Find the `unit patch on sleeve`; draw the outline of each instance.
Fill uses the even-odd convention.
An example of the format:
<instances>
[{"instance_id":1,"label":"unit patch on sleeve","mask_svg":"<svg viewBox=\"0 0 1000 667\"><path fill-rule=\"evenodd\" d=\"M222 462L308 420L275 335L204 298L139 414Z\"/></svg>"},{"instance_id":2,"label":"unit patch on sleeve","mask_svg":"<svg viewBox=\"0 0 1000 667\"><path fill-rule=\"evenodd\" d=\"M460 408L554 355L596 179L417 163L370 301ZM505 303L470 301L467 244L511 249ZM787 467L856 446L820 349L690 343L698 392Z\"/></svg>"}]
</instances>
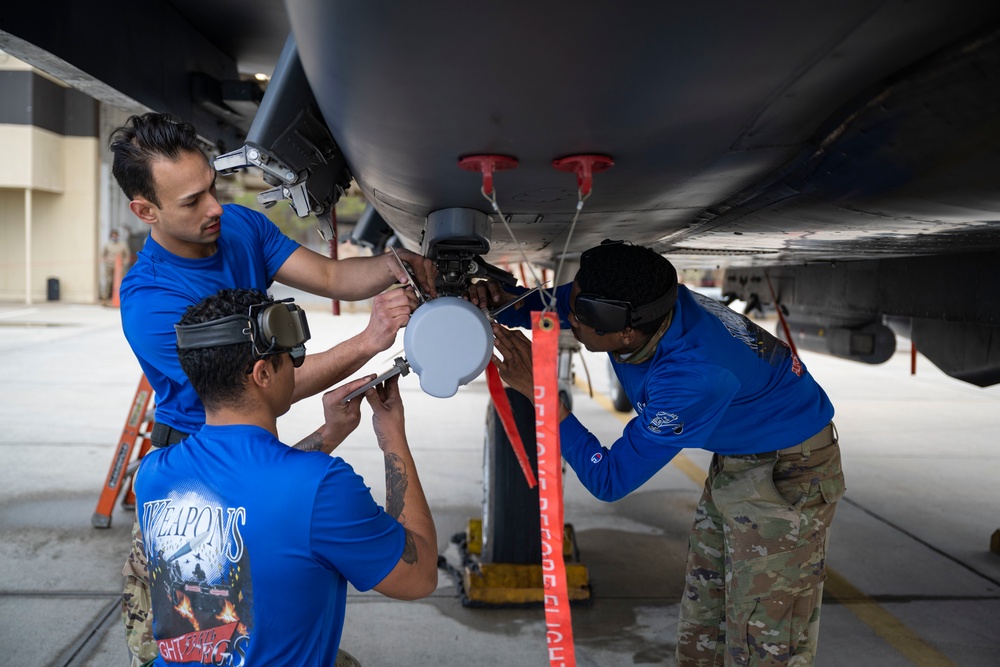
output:
<instances>
[{"instance_id":1,"label":"unit patch on sleeve","mask_svg":"<svg viewBox=\"0 0 1000 667\"><path fill-rule=\"evenodd\" d=\"M665 429L669 429L673 434L680 435L683 431L684 423L677 414L670 413L663 411L659 411L650 421L647 426L648 430L654 433L662 433Z\"/></svg>"}]
</instances>

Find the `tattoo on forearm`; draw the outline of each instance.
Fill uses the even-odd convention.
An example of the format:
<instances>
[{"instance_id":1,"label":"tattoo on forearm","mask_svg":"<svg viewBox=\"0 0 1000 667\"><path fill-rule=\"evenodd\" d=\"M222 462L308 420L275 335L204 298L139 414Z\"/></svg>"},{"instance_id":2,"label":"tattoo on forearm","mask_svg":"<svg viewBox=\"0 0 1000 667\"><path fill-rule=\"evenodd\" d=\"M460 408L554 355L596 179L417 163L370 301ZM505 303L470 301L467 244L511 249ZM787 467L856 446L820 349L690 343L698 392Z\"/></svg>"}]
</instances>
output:
<instances>
[{"instance_id":1,"label":"tattoo on forearm","mask_svg":"<svg viewBox=\"0 0 1000 667\"><path fill-rule=\"evenodd\" d=\"M399 456L394 454L385 454L386 496L387 513L405 525L403 517L405 494L408 484L408 478L405 464Z\"/></svg>"},{"instance_id":2,"label":"tattoo on forearm","mask_svg":"<svg viewBox=\"0 0 1000 667\"><path fill-rule=\"evenodd\" d=\"M405 545L401 558L405 563L410 564L416 563L418 559L418 555L413 535L411 531L405 528Z\"/></svg>"},{"instance_id":3,"label":"tattoo on forearm","mask_svg":"<svg viewBox=\"0 0 1000 667\"><path fill-rule=\"evenodd\" d=\"M405 519L403 515L405 494L408 486L408 477L405 464L399 456L394 454L386 454L385 458L386 480L386 497L387 513L405 525ZM405 535L405 544L401 559L408 564L417 563L418 555L413 534L409 529L404 529Z\"/></svg>"},{"instance_id":4,"label":"tattoo on forearm","mask_svg":"<svg viewBox=\"0 0 1000 667\"><path fill-rule=\"evenodd\" d=\"M315 451L320 450L323 444L322 428L321 426L318 430L307 436L294 446L294 448L304 451Z\"/></svg>"}]
</instances>

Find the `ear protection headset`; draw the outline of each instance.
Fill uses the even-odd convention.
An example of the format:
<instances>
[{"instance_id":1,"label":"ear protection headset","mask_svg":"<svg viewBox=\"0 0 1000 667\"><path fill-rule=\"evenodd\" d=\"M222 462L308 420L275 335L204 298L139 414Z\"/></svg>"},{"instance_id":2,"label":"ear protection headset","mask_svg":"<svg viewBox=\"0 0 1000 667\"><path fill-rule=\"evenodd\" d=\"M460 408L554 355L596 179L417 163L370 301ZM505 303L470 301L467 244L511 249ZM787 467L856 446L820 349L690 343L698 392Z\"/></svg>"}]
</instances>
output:
<instances>
[{"instance_id":1,"label":"ear protection headset","mask_svg":"<svg viewBox=\"0 0 1000 667\"><path fill-rule=\"evenodd\" d=\"M287 352L291 355L294 367L300 367L305 357L305 343L310 337L305 312L290 299L251 305L246 315L235 314L207 322L189 325L175 325L178 349L199 349L246 343L252 343L254 356L259 359L275 354Z\"/></svg>"}]
</instances>

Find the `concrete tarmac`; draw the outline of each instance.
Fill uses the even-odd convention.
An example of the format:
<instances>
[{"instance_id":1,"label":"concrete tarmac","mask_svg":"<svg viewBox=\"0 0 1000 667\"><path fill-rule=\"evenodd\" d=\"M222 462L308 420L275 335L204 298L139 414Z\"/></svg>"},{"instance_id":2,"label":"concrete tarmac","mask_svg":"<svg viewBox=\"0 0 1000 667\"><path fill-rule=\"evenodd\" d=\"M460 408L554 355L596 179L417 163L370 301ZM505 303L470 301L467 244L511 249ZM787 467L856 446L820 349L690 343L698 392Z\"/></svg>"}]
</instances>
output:
<instances>
[{"instance_id":1,"label":"concrete tarmac","mask_svg":"<svg viewBox=\"0 0 1000 667\"><path fill-rule=\"evenodd\" d=\"M921 356L916 377L910 375L908 348L884 365L873 368L804 351L801 357L835 402L848 488L834 523L818 664L823 667L922 665L982 667L1000 665L1000 555L989 552L990 535L1000 527L1000 388L981 389L947 378ZM141 373L122 335L116 309L45 302L34 306L0 304L0 544L0 664L15 667L128 665L118 604L133 514L117 506L109 530L93 529L91 518ZM566 521L572 524L593 584L593 603L572 609L578 665L672 665L687 535L709 455L695 450L679 465L671 464L631 496L610 505L591 498L569 470L565 485ZM350 594L342 645L368 667L403 665L547 665L542 609L474 610L461 606L454 579L442 569L437 591L425 601L397 602L369 592ZM480 378L446 401L425 396L412 374L401 381L411 446L436 521L440 553L455 567L460 555L450 538L480 515L484 422L489 393ZM584 356L596 397L576 390L574 411L607 445L620 433L624 421L606 406L607 366L600 354ZM337 451L367 479L377 499L384 498L382 458L367 419ZM307 302L314 351L361 331L368 319L363 311L332 317L327 304ZM298 403L278 422L283 441L294 442L316 428L322 417L318 396ZM399 344L367 366L373 373L387 370L403 346Z\"/></svg>"}]
</instances>

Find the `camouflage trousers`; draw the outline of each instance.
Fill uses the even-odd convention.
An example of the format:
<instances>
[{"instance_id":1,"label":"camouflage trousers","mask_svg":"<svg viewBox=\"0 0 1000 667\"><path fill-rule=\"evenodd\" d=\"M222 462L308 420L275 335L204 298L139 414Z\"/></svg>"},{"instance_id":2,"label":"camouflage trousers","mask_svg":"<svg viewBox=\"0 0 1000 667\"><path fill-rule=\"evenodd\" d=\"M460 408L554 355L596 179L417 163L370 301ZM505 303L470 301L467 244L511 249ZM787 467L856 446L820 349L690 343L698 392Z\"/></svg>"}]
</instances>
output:
<instances>
[{"instance_id":1,"label":"camouflage trousers","mask_svg":"<svg viewBox=\"0 0 1000 667\"><path fill-rule=\"evenodd\" d=\"M812 449L790 454L778 452L741 456L714 456L690 534L685 586L678 627L677 660L680 667L780 665L786 667L812 666L817 645L828 536L837 503L846 490L835 431L830 444L814 444Z\"/></svg>"},{"instance_id":2,"label":"camouflage trousers","mask_svg":"<svg viewBox=\"0 0 1000 667\"><path fill-rule=\"evenodd\" d=\"M132 530L132 543L130 553L123 570L125 578L125 586L122 598L122 616L125 627L127 643L131 658L130 667L142 667L153 661L158 656L158 650L153 633L152 605L148 580L147 562L142 538L138 523L134 522ZM334 667L361 667L360 662L348 652L339 649Z\"/></svg>"},{"instance_id":3,"label":"camouflage trousers","mask_svg":"<svg viewBox=\"0 0 1000 667\"><path fill-rule=\"evenodd\" d=\"M133 523L131 550L122 572L125 579L125 586L122 597L122 616L126 633L126 640L131 656L131 667L140 667L155 658L158 652L152 630L152 608L148 578L147 562L140 530L137 521Z\"/></svg>"}]
</instances>

